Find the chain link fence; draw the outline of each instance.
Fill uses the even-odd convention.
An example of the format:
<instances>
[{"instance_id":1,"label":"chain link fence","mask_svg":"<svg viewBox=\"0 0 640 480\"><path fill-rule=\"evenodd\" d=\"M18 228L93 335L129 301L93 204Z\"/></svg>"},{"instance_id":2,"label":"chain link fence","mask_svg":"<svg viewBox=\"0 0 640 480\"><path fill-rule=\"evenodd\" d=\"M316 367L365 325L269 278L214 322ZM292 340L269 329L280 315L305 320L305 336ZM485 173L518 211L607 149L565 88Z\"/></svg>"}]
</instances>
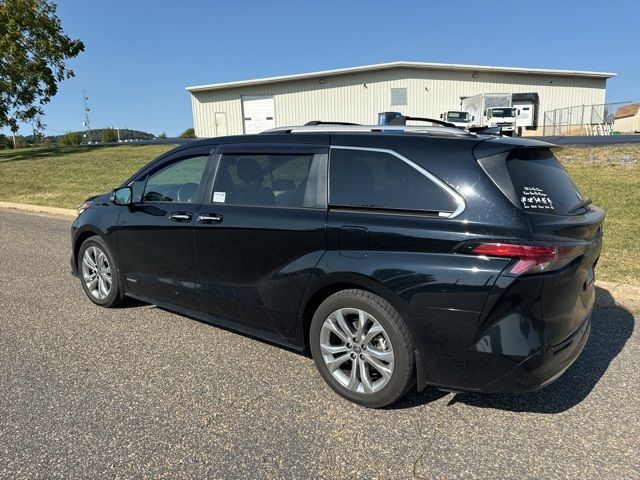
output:
<instances>
[{"instance_id":1,"label":"chain link fence","mask_svg":"<svg viewBox=\"0 0 640 480\"><path fill-rule=\"evenodd\" d=\"M543 135L556 136L585 135L609 135L613 130L614 117L617 110L621 107L633 103L630 101L625 102L621 102L591 105L581 105L561 108L545 112L543 120Z\"/></svg>"}]
</instances>

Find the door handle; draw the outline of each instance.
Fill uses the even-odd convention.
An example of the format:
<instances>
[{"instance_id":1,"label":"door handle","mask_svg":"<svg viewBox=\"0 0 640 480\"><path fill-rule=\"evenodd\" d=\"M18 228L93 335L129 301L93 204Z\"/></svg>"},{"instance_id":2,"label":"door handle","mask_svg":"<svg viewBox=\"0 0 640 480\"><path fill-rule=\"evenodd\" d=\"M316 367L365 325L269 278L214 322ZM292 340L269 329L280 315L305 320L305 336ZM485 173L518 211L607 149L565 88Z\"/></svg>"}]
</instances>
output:
<instances>
[{"instance_id":1,"label":"door handle","mask_svg":"<svg viewBox=\"0 0 640 480\"><path fill-rule=\"evenodd\" d=\"M190 214L178 212L176 212L171 214L169 218L175 221L183 222L191 220L192 216Z\"/></svg>"},{"instance_id":2,"label":"door handle","mask_svg":"<svg viewBox=\"0 0 640 480\"><path fill-rule=\"evenodd\" d=\"M222 222L223 218L222 215L216 214L202 214L197 216L197 221L201 223L218 223Z\"/></svg>"}]
</instances>

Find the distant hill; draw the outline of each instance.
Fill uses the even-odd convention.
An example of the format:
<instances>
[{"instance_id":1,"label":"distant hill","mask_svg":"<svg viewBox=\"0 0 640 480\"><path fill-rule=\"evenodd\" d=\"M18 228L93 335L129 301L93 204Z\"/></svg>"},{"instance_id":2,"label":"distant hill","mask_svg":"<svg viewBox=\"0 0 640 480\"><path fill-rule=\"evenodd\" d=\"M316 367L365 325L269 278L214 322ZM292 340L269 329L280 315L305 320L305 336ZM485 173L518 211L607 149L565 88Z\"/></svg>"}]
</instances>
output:
<instances>
[{"instance_id":1,"label":"distant hill","mask_svg":"<svg viewBox=\"0 0 640 480\"><path fill-rule=\"evenodd\" d=\"M41 143L56 145L60 143L60 139L65 135L61 134L52 136L47 134L43 136L39 135L17 136L16 138L19 143L28 145L43 144ZM142 131L127 129L120 129L120 140L151 140L156 138L155 135ZM91 129L91 135L93 142L102 142L103 134L104 129ZM87 132L85 130L76 132L84 136ZM84 137L83 143L87 143L88 139Z\"/></svg>"},{"instance_id":2,"label":"distant hill","mask_svg":"<svg viewBox=\"0 0 640 480\"><path fill-rule=\"evenodd\" d=\"M156 138L156 136L152 134L146 132L128 129L120 129L120 140L150 140ZM103 136L104 129L95 129L91 130L93 139L95 141L101 141ZM81 131L82 134L86 133L85 131ZM58 138L62 137L62 135L55 137Z\"/></svg>"}]
</instances>

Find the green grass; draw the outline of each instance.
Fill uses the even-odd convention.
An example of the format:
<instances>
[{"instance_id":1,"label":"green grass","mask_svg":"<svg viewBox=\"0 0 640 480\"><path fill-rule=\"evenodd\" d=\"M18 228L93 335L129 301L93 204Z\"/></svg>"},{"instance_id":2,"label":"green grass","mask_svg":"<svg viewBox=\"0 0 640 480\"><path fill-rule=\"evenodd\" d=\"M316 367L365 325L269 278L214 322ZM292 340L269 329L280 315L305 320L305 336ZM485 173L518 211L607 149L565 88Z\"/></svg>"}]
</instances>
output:
<instances>
[{"instance_id":1,"label":"green grass","mask_svg":"<svg viewBox=\"0 0 640 480\"><path fill-rule=\"evenodd\" d=\"M75 208L89 196L110 191L146 163L174 147L170 145L143 145L143 146L35 148L0 151L0 201L6 201L67 208Z\"/></svg>"},{"instance_id":2,"label":"green grass","mask_svg":"<svg viewBox=\"0 0 640 480\"><path fill-rule=\"evenodd\" d=\"M0 151L0 201L7 201L70 208L75 208L88 196L111 190L144 164L172 147L163 146L152 146L38 148ZM640 166L640 145L568 148L559 151L557 155L583 193L592 198L594 203L607 211L604 233L604 247L597 273L600 279L640 285Z\"/></svg>"},{"instance_id":3,"label":"green grass","mask_svg":"<svg viewBox=\"0 0 640 480\"><path fill-rule=\"evenodd\" d=\"M640 188L640 145L616 146L567 148L555 153L563 164L583 194L591 198L594 204L604 209L607 213L604 230L604 246L597 270L597 277L604 280L640 285Z\"/></svg>"}]
</instances>

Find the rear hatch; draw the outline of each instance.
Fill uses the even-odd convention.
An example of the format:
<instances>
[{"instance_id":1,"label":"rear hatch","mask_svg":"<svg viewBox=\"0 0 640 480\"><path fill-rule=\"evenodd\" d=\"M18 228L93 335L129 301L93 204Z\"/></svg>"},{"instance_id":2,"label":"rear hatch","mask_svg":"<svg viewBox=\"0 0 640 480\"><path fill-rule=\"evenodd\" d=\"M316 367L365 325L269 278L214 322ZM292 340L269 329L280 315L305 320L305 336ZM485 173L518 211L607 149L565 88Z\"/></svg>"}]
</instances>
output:
<instances>
[{"instance_id":1,"label":"rear hatch","mask_svg":"<svg viewBox=\"0 0 640 480\"><path fill-rule=\"evenodd\" d=\"M602 228L605 212L590 204L590 200L581 194L551 150L544 148L527 148L512 150L506 158L506 165L517 199L517 206L526 212L534 242L557 247L557 262L547 271L543 272L542 300L543 316L551 345L557 345L566 339L578 328L593 307L595 292L594 282L595 278L594 269L602 249Z\"/></svg>"}]
</instances>

